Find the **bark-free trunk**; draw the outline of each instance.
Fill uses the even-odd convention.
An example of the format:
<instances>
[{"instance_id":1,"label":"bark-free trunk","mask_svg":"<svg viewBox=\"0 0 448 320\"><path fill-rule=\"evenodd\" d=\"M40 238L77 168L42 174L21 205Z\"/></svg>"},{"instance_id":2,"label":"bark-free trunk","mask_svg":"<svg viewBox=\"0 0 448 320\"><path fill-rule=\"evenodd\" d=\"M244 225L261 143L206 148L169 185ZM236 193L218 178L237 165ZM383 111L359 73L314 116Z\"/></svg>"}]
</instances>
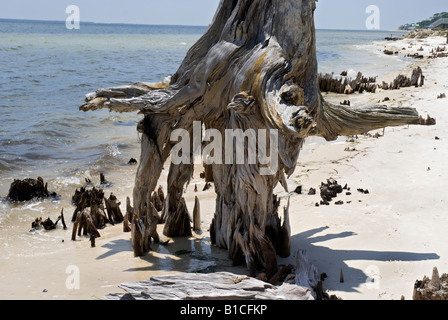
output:
<instances>
[{"instance_id":1,"label":"bark-free trunk","mask_svg":"<svg viewBox=\"0 0 448 320\"><path fill-rule=\"evenodd\" d=\"M269 277L277 272L277 254L289 255L289 225L282 223L277 211L279 204L273 192L275 186L280 182L286 188L285 177L293 173L305 138L310 135L319 135L331 141L341 135L359 134L382 127L418 123L419 116L415 110L380 106L357 108L331 105L323 100L318 83L314 18L315 0L222 0L208 30L188 52L178 71L171 78L171 82L154 85L143 83L122 87L103 89L87 95L86 104L79 108L84 111L105 108L119 112L139 111L145 116L137 128L143 133L141 157L134 190L134 208L144 208L146 198L155 190L163 166L176 142L170 141L170 134L176 129L184 129L191 134L194 121L200 121L206 129L217 129L224 138L226 129L254 130L266 134L268 142L265 147L245 141L240 143L258 154L271 155L271 174L265 175L266 164L258 158L254 164L218 163L210 165L217 195L215 215L210 231L213 243L228 250L229 256L235 264L246 263L253 275L257 269L265 269ZM170 236L190 234L190 220L182 194L193 173L193 164L176 165L172 163L170 168L165 212L167 216L165 230ZM235 148L231 155L223 153L223 158L236 159ZM278 133L278 139L268 139L275 129ZM278 158L278 166L273 165Z\"/></svg>"}]
</instances>

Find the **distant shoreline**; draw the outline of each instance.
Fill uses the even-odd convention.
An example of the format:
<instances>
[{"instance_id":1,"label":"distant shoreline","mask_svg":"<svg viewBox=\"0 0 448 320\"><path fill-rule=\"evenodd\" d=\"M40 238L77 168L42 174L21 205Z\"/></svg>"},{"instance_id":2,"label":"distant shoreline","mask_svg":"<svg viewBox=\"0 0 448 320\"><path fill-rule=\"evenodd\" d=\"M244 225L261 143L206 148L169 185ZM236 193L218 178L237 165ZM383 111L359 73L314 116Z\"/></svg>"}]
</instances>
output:
<instances>
[{"instance_id":1,"label":"distant shoreline","mask_svg":"<svg viewBox=\"0 0 448 320\"><path fill-rule=\"evenodd\" d=\"M115 22L117 23L105 22L101 22L81 21L81 25L98 25L105 26L103 25L120 26L138 26L145 27L149 26L154 27L176 27L207 28L207 25L187 25L165 24L152 24L130 23L123 23ZM18 19L4 18L0 18L0 22L26 23L42 23L61 24L65 24L65 21L51 20L27 19ZM377 32L380 33L389 32L404 33L408 32L404 30L376 30L354 29L337 29L319 28L315 29L321 31L340 31L353 32L368 31L373 33Z\"/></svg>"},{"instance_id":2,"label":"distant shoreline","mask_svg":"<svg viewBox=\"0 0 448 320\"><path fill-rule=\"evenodd\" d=\"M209 26L201 25L183 25L161 24L145 24L123 23L113 23L99 22L81 21L81 25L99 25L103 26L105 25L118 26L122 25L123 26L146 26L159 27L157 26L164 27L179 27L206 28ZM60 24L64 24L67 22L60 20L62 21L55 20L23 19L0 18L0 22L26 23L39 23Z\"/></svg>"}]
</instances>

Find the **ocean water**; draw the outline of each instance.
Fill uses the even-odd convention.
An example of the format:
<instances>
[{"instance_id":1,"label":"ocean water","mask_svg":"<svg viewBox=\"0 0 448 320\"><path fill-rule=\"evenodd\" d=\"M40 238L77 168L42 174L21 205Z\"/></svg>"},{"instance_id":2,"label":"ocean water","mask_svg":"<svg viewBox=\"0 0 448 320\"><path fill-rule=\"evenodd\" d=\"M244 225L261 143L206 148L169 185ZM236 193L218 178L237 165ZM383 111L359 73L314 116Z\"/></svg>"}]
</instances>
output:
<instances>
[{"instance_id":1,"label":"ocean water","mask_svg":"<svg viewBox=\"0 0 448 320\"><path fill-rule=\"evenodd\" d=\"M335 30L317 30L316 34L317 56L320 73L333 73L338 76L343 71L347 71L349 77L355 77L358 72L362 72L365 76L372 77L380 77L390 72L401 70L409 63L409 60L402 56L388 56L384 55L382 42L388 37L392 36L397 37L405 33L401 31L377 31Z\"/></svg>"},{"instance_id":2,"label":"ocean water","mask_svg":"<svg viewBox=\"0 0 448 320\"><path fill-rule=\"evenodd\" d=\"M130 158L139 159L140 146L136 125L142 116L134 114L115 114L105 110L83 113L77 109L84 101L85 94L102 87L120 86L140 81L157 82L176 71L187 51L205 31L207 27L82 24L80 30L67 30L63 22L12 21L0 20L0 200L0 256L4 260L15 253L8 244L8 239L17 235L31 254L35 248L29 244L30 236L42 240L53 239L44 233L28 234L27 226L36 218L50 216L55 219L63 207L68 221L74 209L71 205L71 196L87 177L95 182L99 180L99 172L105 173L113 182L110 190L128 192L133 188L136 167L127 165ZM319 71L323 73L348 71L354 77L359 70L368 76L381 76L390 71L403 68L407 61L381 54L381 47L374 43L390 36L392 32L317 30L317 43ZM35 178L42 176L49 184L49 189L59 194L60 198L19 204L11 204L4 200L14 179Z\"/></svg>"}]
</instances>

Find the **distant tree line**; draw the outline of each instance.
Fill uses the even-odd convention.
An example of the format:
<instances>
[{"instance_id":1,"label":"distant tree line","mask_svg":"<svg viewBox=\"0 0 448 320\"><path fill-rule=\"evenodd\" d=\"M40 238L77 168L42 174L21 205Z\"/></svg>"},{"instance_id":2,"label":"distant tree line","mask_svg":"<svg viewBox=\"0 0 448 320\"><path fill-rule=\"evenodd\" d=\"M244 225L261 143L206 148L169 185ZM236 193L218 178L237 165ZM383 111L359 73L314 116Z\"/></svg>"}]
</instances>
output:
<instances>
[{"instance_id":1,"label":"distant tree line","mask_svg":"<svg viewBox=\"0 0 448 320\"><path fill-rule=\"evenodd\" d=\"M415 23L405 24L399 27L400 31L401 30L424 29L427 28L433 23L438 20L442 18L448 18L448 12L440 12L442 13L437 13L432 16L431 18L423 20L419 22Z\"/></svg>"}]
</instances>

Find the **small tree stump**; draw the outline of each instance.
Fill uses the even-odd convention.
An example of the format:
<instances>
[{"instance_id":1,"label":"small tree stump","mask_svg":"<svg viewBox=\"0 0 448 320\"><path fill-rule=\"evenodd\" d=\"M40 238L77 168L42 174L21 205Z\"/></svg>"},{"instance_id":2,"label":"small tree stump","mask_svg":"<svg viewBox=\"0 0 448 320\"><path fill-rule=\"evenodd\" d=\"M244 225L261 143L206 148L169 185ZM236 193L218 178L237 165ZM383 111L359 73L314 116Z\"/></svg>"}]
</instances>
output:
<instances>
[{"instance_id":1,"label":"small tree stump","mask_svg":"<svg viewBox=\"0 0 448 320\"><path fill-rule=\"evenodd\" d=\"M131 205L129 196L128 198L127 196L126 203L126 213L124 217L123 224L123 232L128 233L126 232L131 232L132 224L134 213L134 209Z\"/></svg>"},{"instance_id":2,"label":"small tree stump","mask_svg":"<svg viewBox=\"0 0 448 320\"><path fill-rule=\"evenodd\" d=\"M93 224L89 209L85 209L83 212L77 215L77 218L73 225L72 233L72 237L71 239L72 241L76 241L76 235L81 236L82 231L84 236L90 234L90 236L94 236L97 238L101 237L100 236L100 232L99 234L98 230L94 224Z\"/></svg>"},{"instance_id":3,"label":"small tree stump","mask_svg":"<svg viewBox=\"0 0 448 320\"><path fill-rule=\"evenodd\" d=\"M48 191L48 184L44 182L43 178L39 177L37 179L33 179L15 180L11 185L7 197L9 200L22 202L23 201L28 201L36 198L40 198L57 197L56 193Z\"/></svg>"},{"instance_id":4,"label":"small tree stump","mask_svg":"<svg viewBox=\"0 0 448 320\"><path fill-rule=\"evenodd\" d=\"M90 239L91 243L91 247L94 248L95 246L95 239L96 239L95 235L91 234Z\"/></svg>"},{"instance_id":5,"label":"small tree stump","mask_svg":"<svg viewBox=\"0 0 448 320\"><path fill-rule=\"evenodd\" d=\"M437 268L435 267L432 274L431 278L424 276L421 281L417 280L414 285L413 300L448 300L448 274L444 274L440 276Z\"/></svg>"},{"instance_id":6,"label":"small tree stump","mask_svg":"<svg viewBox=\"0 0 448 320\"><path fill-rule=\"evenodd\" d=\"M200 208L200 204L199 199L196 195L195 200L195 201L193 213L193 230L198 231L202 230L201 229L201 221Z\"/></svg>"},{"instance_id":7,"label":"small tree stump","mask_svg":"<svg viewBox=\"0 0 448 320\"><path fill-rule=\"evenodd\" d=\"M60 218L61 216L61 220L63 227L63 229L66 230L67 228L65 221L64 215L63 213L64 209L61 210L61 214Z\"/></svg>"},{"instance_id":8,"label":"small tree stump","mask_svg":"<svg viewBox=\"0 0 448 320\"><path fill-rule=\"evenodd\" d=\"M109 198L109 199L104 198L105 203L107 212L108 214L109 220L115 222L115 223L119 223L123 222L124 218L120 208L121 203L113 193L112 192Z\"/></svg>"}]
</instances>

